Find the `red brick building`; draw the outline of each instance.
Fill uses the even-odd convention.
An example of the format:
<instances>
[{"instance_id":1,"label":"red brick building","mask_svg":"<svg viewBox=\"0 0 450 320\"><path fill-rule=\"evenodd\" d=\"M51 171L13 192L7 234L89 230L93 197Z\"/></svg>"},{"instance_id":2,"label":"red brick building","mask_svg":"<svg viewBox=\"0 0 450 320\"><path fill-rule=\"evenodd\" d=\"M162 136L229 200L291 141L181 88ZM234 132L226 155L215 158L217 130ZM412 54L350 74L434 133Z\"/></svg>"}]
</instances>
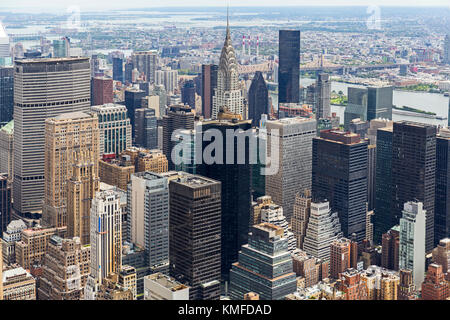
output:
<instances>
[{"instance_id":1,"label":"red brick building","mask_svg":"<svg viewBox=\"0 0 450 320\"><path fill-rule=\"evenodd\" d=\"M429 265L427 274L424 281L422 285L422 300L446 300L450 295L449 286L446 280L445 280L443 271L441 265L436 264L432 263L434 264Z\"/></svg>"}]
</instances>

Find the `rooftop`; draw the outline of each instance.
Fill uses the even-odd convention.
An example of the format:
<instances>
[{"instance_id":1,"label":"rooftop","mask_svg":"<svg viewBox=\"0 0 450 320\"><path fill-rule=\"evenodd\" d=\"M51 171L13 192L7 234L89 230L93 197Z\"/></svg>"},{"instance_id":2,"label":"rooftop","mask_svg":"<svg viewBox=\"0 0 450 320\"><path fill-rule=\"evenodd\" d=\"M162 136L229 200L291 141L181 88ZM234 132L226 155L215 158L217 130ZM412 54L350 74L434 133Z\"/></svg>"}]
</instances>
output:
<instances>
[{"instance_id":1,"label":"rooftop","mask_svg":"<svg viewBox=\"0 0 450 320\"><path fill-rule=\"evenodd\" d=\"M182 289L187 289L188 287L178 282L173 278L168 276L161 273L157 273L148 276L149 279L170 290L174 292L177 291L184 290Z\"/></svg>"},{"instance_id":2,"label":"rooftop","mask_svg":"<svg viewBox=\"0 0 450 320\"><path fill-rule=\"evenodd\" d=\"M27 59L17 60L14 62L18 65L27 64L42 64L49 63L49 64L61 62L88 62L90 58L86 57L66 57L62 58L47 58Z\"/></svg>"},{"instance_id":3,"label":"rooftop","mask_svg":"<svg viewBox=\"0 0 450 320\"><path fill-rule=\"evenodd\" d=\"M57 116L53 118L49 118L49 120L54 120L58 121L63 120L75 120L80 119L91 118L93 117L92 114L91 114L84 112L77 111L77 112L64 113Z\"/></svg>"}]
</instances>

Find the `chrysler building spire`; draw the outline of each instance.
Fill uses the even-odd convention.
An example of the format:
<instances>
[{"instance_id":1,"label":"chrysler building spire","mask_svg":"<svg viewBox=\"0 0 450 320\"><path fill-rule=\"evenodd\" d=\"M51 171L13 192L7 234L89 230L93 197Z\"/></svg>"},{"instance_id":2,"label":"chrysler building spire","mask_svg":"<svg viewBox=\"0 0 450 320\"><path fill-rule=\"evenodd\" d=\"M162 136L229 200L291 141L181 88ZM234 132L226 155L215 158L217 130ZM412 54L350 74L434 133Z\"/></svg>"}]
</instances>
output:
<instances>
[{"instance_id":1,"label":"chrysler building spire","mask_svg":"<svg viewBox=\"0 0 450 320\"><path fill-rule=\"evenodd\" d=\"M245 119L243 98L239 80L238 66L235 51L232 45L229 24L229 10L227 7L227 22L225 42L221 52L217 82L217 87L215 90L213 98L212 114L212 118L216 119L221 107L226 107L230 112L240 114Z\"/></svg>"}]
</instances>

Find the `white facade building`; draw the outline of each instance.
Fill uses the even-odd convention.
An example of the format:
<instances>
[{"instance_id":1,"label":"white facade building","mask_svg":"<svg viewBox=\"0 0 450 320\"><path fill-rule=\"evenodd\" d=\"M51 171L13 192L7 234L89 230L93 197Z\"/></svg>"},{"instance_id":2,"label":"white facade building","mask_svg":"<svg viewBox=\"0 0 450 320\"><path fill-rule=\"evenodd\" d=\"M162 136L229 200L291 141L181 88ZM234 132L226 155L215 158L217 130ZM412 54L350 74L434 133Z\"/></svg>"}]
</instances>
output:
<instances>
[{"instance_id":1,"label":"white facade building","mask_svg":"<svg viewBox=\"0 0 450 320\"><path fill-rule=\"evenodd\" d=\"M423 209L423 203L419 202L408 202L404 204L403 216L400 220L399 259L399 268L411 270L416 288L421 288L425 272L425 257L426 253L425 248L426 220L426 210Z\"/></svg>"},{"instance_id":2,"label":"white facade building","mask_svg":"<svg viewBox=\"0 0 450 320\"><path fill-rule=\"evenodd\" d=\"M325 261L330 261L330 246L333 241L342 237L341 225L340 224L337 212L332 213L328 202L316 202L318 203L311 202L310 214L303 245L303 250L310 255Z\"/></svg>"},{"instance_id":3,"label":"white facade building","mask_svg":"<svg viewBox=\"0 0 450 320\"><path fill-rule=\"evenodd\" d=\"M144 277L144 300L189 300L189 287L182 284L178 282L173 278L161 273L158 273L150 275Z\"/></svg>"}]
</instances>

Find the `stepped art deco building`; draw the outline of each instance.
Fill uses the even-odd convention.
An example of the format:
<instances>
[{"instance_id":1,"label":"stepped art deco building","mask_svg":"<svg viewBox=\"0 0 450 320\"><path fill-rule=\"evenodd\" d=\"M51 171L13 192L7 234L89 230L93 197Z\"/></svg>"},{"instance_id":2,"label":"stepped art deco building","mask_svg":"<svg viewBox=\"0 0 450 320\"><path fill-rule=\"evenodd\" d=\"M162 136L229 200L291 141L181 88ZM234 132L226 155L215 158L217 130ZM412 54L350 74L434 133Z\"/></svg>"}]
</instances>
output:
<instances>
[{"instance_id":1,"label":"stepped art deco building","mask_svg":"<svg viewBox=\"0 0 450 320\"><path fill-rule=\"evenodd\" d=\"M68 211L74 207L68 206L69 194L70 185L83 176L98 181L99 138L98 119L95 113L73 112L64 114L45 120L45 182L43 216L43 223L48 226L53 226L60 227L68 225L69 216ZM93 197L86 196L82 199L88 199ZM89 206L83 209L89 211ZM82 236L73 234L70 237L77 236ZM93 193L88 190L84 190L88 193ZM76 206L72 200L71 204ZM87 242L82 240L83 244ZM76 166L80 167L78 170Z\"/></svg>"},{"instance_id":2,"label":"stepped art deco building","mask_svg":"<svg viewBox=\"0 0 450 320\"><path fill-rule=\"evenodd\" d=\"M14 209L24 217L28 213L40 213L43 205L45 177L45 134L44 123L46 118L56 117L61 114L71 112L85 112L90 110L90 67L89 58L52 58L48 59L28 59L17 61L14 73L14 171L15 175L13 189Z\"/></svg>"},{"instance_id":3,"label":"stepped art deco building","mask_svg":"<svg viewBox=\"0 0 450 320\"><path fill-rule=\"evenodd\" d=\"M239 80L238 64L232 42L229 27L229 21L227 16L227 21L226 36L223 48L221 53L219 66L217 76L217 87L214 92L211 118L216 120L221 107L226 107L230 112L242 115L242 118L245 119L244 108L244 100Z\"/></svg>"}]
</instances>

